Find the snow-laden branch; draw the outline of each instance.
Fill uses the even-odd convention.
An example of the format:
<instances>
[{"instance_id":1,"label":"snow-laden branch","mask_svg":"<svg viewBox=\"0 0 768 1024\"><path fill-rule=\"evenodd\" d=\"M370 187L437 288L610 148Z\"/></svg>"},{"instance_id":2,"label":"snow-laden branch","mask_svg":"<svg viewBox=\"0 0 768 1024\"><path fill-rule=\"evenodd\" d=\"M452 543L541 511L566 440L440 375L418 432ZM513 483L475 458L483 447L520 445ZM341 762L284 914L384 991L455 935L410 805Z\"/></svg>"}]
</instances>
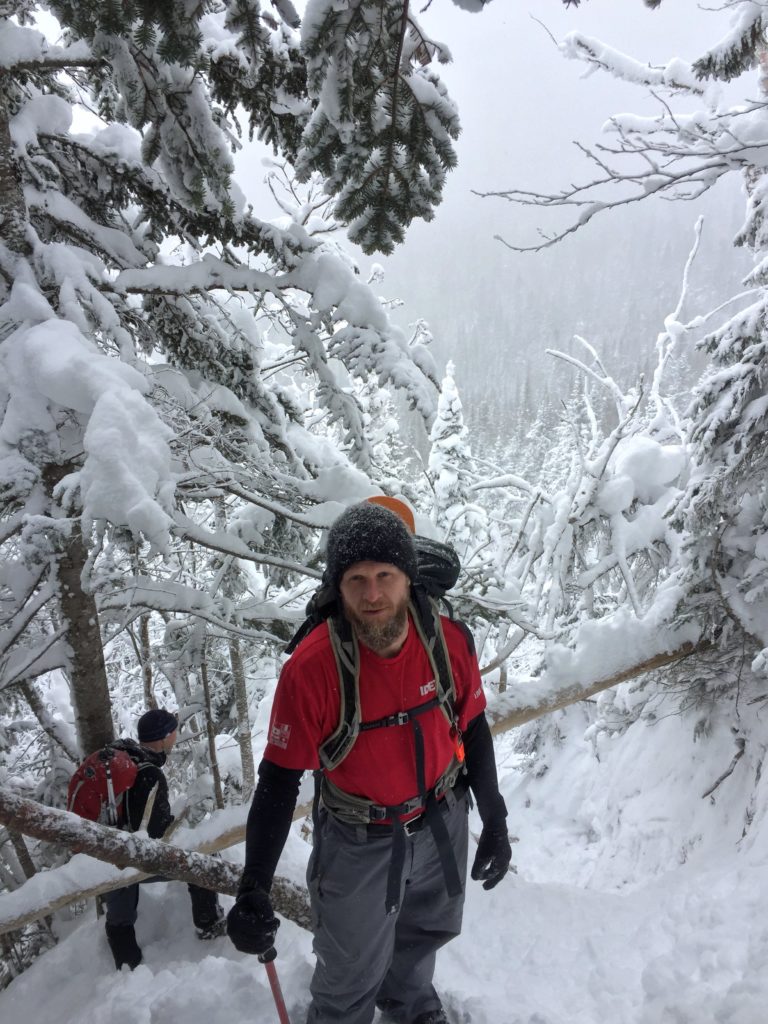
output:
<instances>
[{"instance_id":1,"label":"snow-laden branch","mask_svg":"<svg viewBox=\"0 0 768 1024\"><path fill-rule=\"evenodd\" d=\"M173 531L176 536L184 538L205 548L246 560L253 563L273 566L315 579L321 579L322 573L307 566L265 553L253 551L244 541L225 531L209 531L195 523L187 517L177 512L174 517L175 525Z\"/></svg>"},{"instance_id":2,"label":"snow-laden branch","mask_svg":"<svg viewBox=\"0 0 768 1024\"><path fill-rule=\"evenodd\" d=\"M596 169L595 176L580 184L572 184L555 194L519 189L475 193L485 198L498 197L514 203L549 209L557 207L574 210L574 220L565 228L549 233L541 231L541 241L531 245L517 245L495 236L514 251L537 251L549 247L590 223L598 214L656 196L672 199L692 200L698 198L724 176L736 170L765 166L768 147L764 102L750 102L724 109L709 103L689 113L675 113L658 93L660 87L686 93L699 102L704 92L690 66L675 61L665 69L648 69L594 40L574 34L564 45L565 54L586 60L593 66L647 87L661 106L661 113L654 117L623 114L612 116L603 128L618 141L589 147L575 144Z\"/></svg>"},{"instance_id":3,"label":"snow-laden branch","mask_svg":"<svg viewBox=\"0 0 768 1024\"><path fill-rule=\"evenodd\" d=\"M623 155L654 154L670 159L664 169L647 169L625 173L607 167L604 174L585 183L554 194L539 193L520 189L473 193L483 198L500 198L522 205L544 208L574 207L579 209L576 219L566 228L548 235L542 232L543 241L533 245L514 245L498 234L493 237L514 252L536 252L551 247L587 225L600 213L640 202L657 195L684 200L697 199L736 167L749 167L768 147L768 139L756 146L749 144L736 146L726 153L720 153L689 163L691 155L688 151L678 157L647 139L642 147L637 145L617 151ZM634 185L634 191L614 199L597 199L587 193L618 185ZM579 146L589 159L605 168L595 151Z\"/></svg>"},{"instance_id":4,"label":"snow-laden branch","mask_svg":"<svg viewBox=\"0 0 768 1024\"><path fill-rule=\"evenodd\" d=\"M78 67L94 67L104 63L94 58L86 41L78 40L65 47L50 44L42 33L34 29L17 25L9 20L3 19L2 32L0 36L0 69L17 72L23 70L47 71Z\"/></svg>"},{"instance_id":5,"label":"snow-laden branch","mask_svg":"<svg viewBox=\"0 0 768 1024\"><path fill-rule=\"evenodd\" d=\"M690 64L677 57L663 67L654 67L636 60L596 39L577 32L572 32L566 35L559 47L565 57L585 62L593 69L606 71L618 79L634 84L656 89L663 89L673 92L681 92L701 96L705 95L705 88L695 74Z\"/></svg>"},{"instance_id":6,"label":"snow-laden branch","mask_svg":"<svg viewBox=\"0 0 768 1024\"><path fill-rule=\"evenodd\" d=\"M56 669L68 668L69 664L69 655L65 638L66 628L62 626L58 630L36 643L28 647L19 647L9 653L0 663L0 690L10 686L29 681Z\"/></svg>"},{"instance_id":7,"label":"snow-laden branch","mask_svg":"<svg viewBox=\"0 0 768 1024\"><path fill-rule=\"evenodd\" d=\"M273 636L265 631L246 628L238 623L242 609L233 607L232 611L237 611L237 618L224 616L218 603L202 590L169 580L158 581L147 578L139 578L126 581L125 588L115 589L97 598L99 612L129 612L136 609L156 611L173 615L188 615L208 623L225 633L230 633L252 641L275 640ZM261 603L251 602L248 608L248 619L254 621L295 621L296 615L287 613L272 603ZM263 620L260 612L265 612Z\"/></svg>"},{"instance_id":8,"label":"snow-laden branch","mask_svg":"<svg viewBox=\"0 0 768 1024\"><path fill-rule=\"evenodd\" d=\"M620 606L613 614L600 619L585 619L577 629L570 645L554 644L547 649L544 668L539 676L514 683L510 681L509 689L488 704L493 733L501 732L586 698L620 683L704 650L707 645L701 635L701 625L693 620L680 624L679 603L684 595L679 587L670 585L660 590L655 603L640 620L628 606Z\"/></svg>"},{"instance_id":9,"label":"snow-laden branch","mask_svg":"<svg viewBox=\"0 0 768 1024\"><path fill-rule=\"evenodd\" d=\"M530 495L536 494L536 499L546 503L551 503L551 498L537 487L526 480L514 474L507 473L480 480L467 486L468 494L476 493L484 490L514 488Z\"/></svg>"},{"instance_id":10,"label":"snow-laden branch","mask_svg":"<svg viewBox=\"0 0 768 1024\"><path fill-rule=\"evenodd\" d=\"M0 896L0 935L21 927L75 901L96 896L155 875L187 882L235 896L239 884L240 868L210 854L244 841L246 808L230 808L197 830L180 830L174 837L174 844L184 842L195 848L187 849L142 835L118 831L20 797L0 786L0 822L23 834L77 851L76 855L62 867L38 873L17 890ZM310 927L307 893L288 880L277 878L271 892L276 911L303 927ZM308 808L302 805L296 812L295 818L306 815Z\"/></svg>"},{"instance_id":11,"label":"snow-laden branch","mask_svg":"<svg viewBox=\"0 0 768 1024\"><path fill-rule=\"evenodd\" d=\"M586 699L629 680L675 663L705 650L706 646L686 642L675 650L654 655L644 661L584 685L575 684L555 686L544 696L543 689L546 685L546 679L532 684L521 684L506 691L489 703L488 714L491 719L491 733L496 735ZM532 699L539 702L529 704Z\"/></svg>"}]
</instances>

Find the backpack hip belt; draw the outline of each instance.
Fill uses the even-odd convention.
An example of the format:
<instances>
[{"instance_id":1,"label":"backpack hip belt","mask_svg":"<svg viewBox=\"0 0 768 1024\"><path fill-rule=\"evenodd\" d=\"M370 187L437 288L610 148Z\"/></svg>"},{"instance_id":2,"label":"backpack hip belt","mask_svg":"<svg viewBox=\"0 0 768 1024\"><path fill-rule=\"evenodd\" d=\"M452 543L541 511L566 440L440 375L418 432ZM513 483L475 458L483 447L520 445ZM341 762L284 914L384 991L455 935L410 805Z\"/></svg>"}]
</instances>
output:
<instances>
[{"instance_id":1,"label":"backpack hip belt","mask_svg":"<svg viewBox=\"0 0 768 1024\"><path fill-rule=\"evenodd\" d=\"M464 770L463 765L454 754L448 766L431 789L424 795L418 794L396 805L384 805L347 793L323 775L320 786L320 803L336 820L349 825L358 825L379 824L388 819L401 818L419 810L424 813L427 800L432 799L439 802L453 789Z\"/></svg>"}]
</instances>

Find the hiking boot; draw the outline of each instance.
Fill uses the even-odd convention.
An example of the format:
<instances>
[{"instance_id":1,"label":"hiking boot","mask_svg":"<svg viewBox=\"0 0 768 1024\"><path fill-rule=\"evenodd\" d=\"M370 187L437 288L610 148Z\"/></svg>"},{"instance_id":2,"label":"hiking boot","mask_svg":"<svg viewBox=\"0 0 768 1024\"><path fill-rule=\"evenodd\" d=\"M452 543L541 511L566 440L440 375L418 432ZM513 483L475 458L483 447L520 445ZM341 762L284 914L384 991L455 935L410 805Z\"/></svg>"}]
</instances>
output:
<instances>
[{"instance_id":1,"label":"hiking boot","mask_svg":"<svg viewBox=\"0 0 768 1024\"><path fill-rule=\"evenodd\" d=\"M192 914L197 936L202 940L214 939L226 933L226 919L223 911L218 902L218 897L215 892L190 884L188 888L192 904Z\"/></svg>"},{"instance_id":2,"label":"hiking boot","mask_svg":"<svg viewBox=\"0 0 768 1024\"><path fill-rule=\"evenodd\" d=\"M437 1009L425 1012L420 1014L413 1020L412 1024L449 1024L448 1019L442 1007Z\"/></svg>"},{"instance_id":3,"label":"hiking boot","mask_svg":"<svg viewBox=\"0 0 768 1024\"><path fill-rule=\"evenodd\" d=\"M403 1005L400 1001L392 999L385 998L376 1000L376 1006L381 1012L381 1020L387 1024L404 1024Z\"/></svg>"},{"instance_id":4,"label":"hiking boot","mask_svg":"<svg viewBox=\"0 0 768 1024\"><path fill-rule=\"evenodd\" d=\"M223 936L226 932L226 918L222 909L217 907L219 917L207 924L199 924L195 927L197 938L204 941L214 939Z\"/></svg>"},{"instance_id":5,"label":"hiking boot","mask_svg":"<svg viewBox=\"0 0 768 1024\"><path fill-rule=\"evenodd\" d=\"M118 925L112 925L106 924L105 929L107 938L115 963L116 969L120 970L123 965L128 965L132 972L142 960L142 952L136 941L134 926L130 924Z\"/></svg>"}]
</instances>

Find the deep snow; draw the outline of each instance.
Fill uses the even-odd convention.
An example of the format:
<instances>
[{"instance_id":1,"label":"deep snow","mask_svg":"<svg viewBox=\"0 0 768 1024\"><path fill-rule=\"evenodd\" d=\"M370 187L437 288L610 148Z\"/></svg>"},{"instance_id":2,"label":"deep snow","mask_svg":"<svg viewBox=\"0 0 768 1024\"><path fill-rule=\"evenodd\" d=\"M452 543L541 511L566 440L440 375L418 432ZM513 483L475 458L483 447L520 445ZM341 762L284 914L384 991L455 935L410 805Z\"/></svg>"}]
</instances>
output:
<instances>
[{"instance_id":1,"label":"deep snow","mask_svg":"<svg viewBox=\"0 0 768 1024\"><path fill-rule=\"evenodd\" d=\"M763 1024L768 1018L768 923L764 911L768 880L768 837L763 837L764 792L756 764L765 748L760 710L751 710L747 752L710 798L701 796L732 760L734 729L722 711L704 738L693 730L697 716L676 714L611 730L594 726L594 714L579 706L551 717L544 727L534 770L525 774L507 736L497 748L519 869L490 894L469 882L464 933L439 956L436 983L455 1022L487 1024ZM116 975L92 906L80 918L57 925L66 938L0 995L0 1020L5 1024L102 1024L212 1024L268 1024L277 1019L263 966L236 952L225 937L205 944L195 938L183 884L145 886L137 931L146 959L137 971ZM310 935L286 921L279 932L277 965L293 1024L303 1024L312 965ZM296 825L279 871L300 879L308 851ZM601 721L619 720L637 698L627 685L604 698Z\"/></svg>"}]
</instances>

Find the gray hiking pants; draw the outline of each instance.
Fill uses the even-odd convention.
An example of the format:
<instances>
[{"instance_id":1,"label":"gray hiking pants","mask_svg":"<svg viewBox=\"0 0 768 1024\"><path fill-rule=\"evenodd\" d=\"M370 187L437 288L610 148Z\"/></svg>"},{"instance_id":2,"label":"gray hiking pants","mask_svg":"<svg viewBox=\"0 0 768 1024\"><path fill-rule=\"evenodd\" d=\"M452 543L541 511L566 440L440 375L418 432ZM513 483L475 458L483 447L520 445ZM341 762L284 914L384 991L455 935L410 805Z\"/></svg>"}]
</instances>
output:
<instances>
[{"instance_id":1,"label":"gray hiking pants","mask_svg":"<svg viewBox=\"0 0 768 1024\"><path fill-rule=\"evenodd\" d=\"M377 835L364 827L347 826L320 810L320 836L310 859L307 876L313 916L314 946L317 962L310 988L312 999L306 1024L371 1024L377 1004L385 1007L393 1019L409 1024L417 1015L440 1007L441 1003L432 984L437 950L461 932L464 895L449 897L435 841L428 826L406 837L406 857L401 883L400 909L389 916L384 909L392 850L392 835ZM463 885L466 878L468 831L468 795L455 799L451 793L441 806Z\"/></svg>"}]
</instances>

